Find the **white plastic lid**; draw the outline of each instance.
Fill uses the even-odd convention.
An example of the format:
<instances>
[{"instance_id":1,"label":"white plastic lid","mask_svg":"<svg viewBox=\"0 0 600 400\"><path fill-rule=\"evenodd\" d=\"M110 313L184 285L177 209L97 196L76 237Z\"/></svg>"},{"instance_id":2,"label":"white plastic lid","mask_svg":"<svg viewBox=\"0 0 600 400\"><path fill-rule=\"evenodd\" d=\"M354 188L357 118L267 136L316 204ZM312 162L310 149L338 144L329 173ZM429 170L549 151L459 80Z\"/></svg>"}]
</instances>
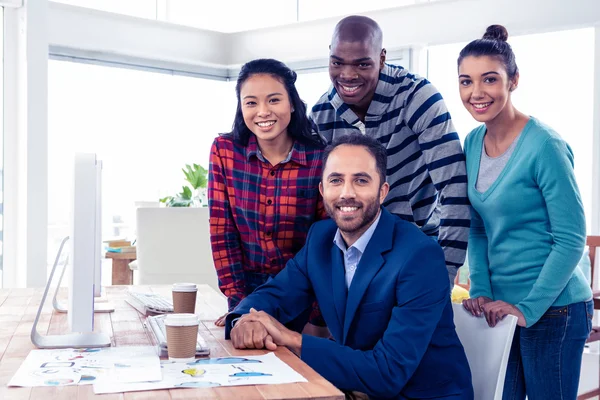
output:
<instances>
[{"instance_id":1,"label":"white plastic lid","mask_svg":"<svg viewBox=\"0 0 600 400\"><path fill-rule=\"evenodd\" d=\"M197 285L193 283L177 283L173 284L172 289L173 291L182 292L192 292L197 291Z\"/></svg>"},{"instance_id":2,"label":"white plastic lid","mask_svg":"<svg viewBox=\"0 0 600 400\"><path fill-rule=\"evenodd\" d=\"M164 322L166 326L192 326L200 324L198 318L195 314L187 313L175 313L173 314L168 314L166 317Z\"/></svg>"}]
</instances>

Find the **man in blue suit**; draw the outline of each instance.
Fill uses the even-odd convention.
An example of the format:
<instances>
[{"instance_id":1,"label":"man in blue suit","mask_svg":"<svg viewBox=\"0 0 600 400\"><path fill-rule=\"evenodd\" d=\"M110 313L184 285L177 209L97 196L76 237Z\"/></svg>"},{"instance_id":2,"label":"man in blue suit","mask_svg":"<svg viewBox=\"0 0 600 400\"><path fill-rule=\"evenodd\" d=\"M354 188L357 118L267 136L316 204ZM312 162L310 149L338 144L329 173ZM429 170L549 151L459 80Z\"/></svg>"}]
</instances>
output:
<instances>
[{"instance_id":1,"label":"man in blue suit","mask_svg":"<svg viewBox=\"0 0 600 400\"><path fill-rule=\"evenodd\" d=\"M305 245L280 273L242 301L227 318L226 335L236 348L266 348L272 350L285 345L320 374L342 390L366 393L370 398L411 399L473 399L470 371L464 351L455 331L444 254L440 246L411 224L387 212L381 205L390 188L386 181L386 150L375 140L359 134L351 134L338 139L325 150L323 177L320 187L326 209L332 219L315 223L310 231ZM311 306L316 297L333 340L299 334L286 328L284 324L295 319Z\"/></svg>"}]
</instances>

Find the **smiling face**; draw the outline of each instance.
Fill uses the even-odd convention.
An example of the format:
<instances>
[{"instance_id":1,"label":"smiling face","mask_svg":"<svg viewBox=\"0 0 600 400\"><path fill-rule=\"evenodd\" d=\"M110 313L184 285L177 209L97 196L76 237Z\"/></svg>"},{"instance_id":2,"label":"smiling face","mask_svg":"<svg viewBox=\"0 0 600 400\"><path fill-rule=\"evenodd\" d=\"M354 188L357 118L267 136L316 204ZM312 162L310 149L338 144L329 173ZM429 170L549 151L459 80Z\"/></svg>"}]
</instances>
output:
<instances>
[{"instance_id":1,"label":"smiling face","mask_svg":"<svg viewBox=\"0 0 600 400\"><path fill-rule=\"evenodd\" d=\"M274 142L284 140L288 140L288 134L287 130L291 117L291 106L288 93L283 83L269 74L257 74L249 77L242 85L240 91L240 97L242 113L245 123L249 130L256 135L259 144L264 141Z\"/></svg>"},{"instance_id":2,"label":"smiling face","mask_svg":"<svg viewBox=\"0 0 600 400\"><path fill-rule=\"evenodd\" d=\"M459 67L459 87L461 99L465 107L477 121L484 123L490 122L507 110L512 106L510 98L510 93L518 84L518 74L513 80L509 79L504 64L496 58L485 56L476 57L472 56L468 56L463 59Z\"/></svg>"},{"instance_id":3,"label":"smiling face","mask_svg":"<svg viewBox=\"0 0 600 400\"><path fill-rule=\"evenodd\" d=\"M362 235L376 218L379 212L381 204L388 192L390 186L386 183L381 184L374 157L362 146L344 144L337 147L330 153L324 166L323 179L319 186L327 213L337 224L348 247Z\"/></svg>"},{"instance_id":4,"label":"smiling face","mask_svg":"<svg viewBox=\"0 0 600 400\"><path fill-rule=\"evenodd\" d=\"M354 108L367 110L375 92L379 78L379 72L383 68L385 60L385 50L376 47L371 40L359 41L346 41L342 39L335 39L330 48L330 55L329 70L330 78L336 90L344 102Z\"/></svg>"}]
</instances>

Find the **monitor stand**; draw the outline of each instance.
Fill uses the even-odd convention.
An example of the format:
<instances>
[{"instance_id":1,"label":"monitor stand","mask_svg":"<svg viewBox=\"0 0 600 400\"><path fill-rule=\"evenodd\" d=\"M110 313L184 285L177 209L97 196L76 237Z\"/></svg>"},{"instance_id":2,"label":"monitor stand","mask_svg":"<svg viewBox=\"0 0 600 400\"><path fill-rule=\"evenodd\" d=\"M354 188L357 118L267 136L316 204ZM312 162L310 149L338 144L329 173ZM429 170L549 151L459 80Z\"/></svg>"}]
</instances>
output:
<instances>
[{"instance_id":1,"label":"monitor stand","mask_svg":"<svg viewBox=\"0 0 600 400\"><path fill-rule=\"evenodd\" d=\"M64 304L59 302L57 298L58 293L68 262L68 257L67 257L62 267L62 271L55 290L52 303L54 310L61 313L68 313L68 307ZM94 307L94 313L107 313L114 312L114 306L106 301L106 298L95 298ZM57 262L60 255L60 248L57 257ZM65 240L69 238L66 236Z\"/></svg>"},{"instance_id":2,"label":"monitor stand","mask_svg":"<svg viewBox=\"0 0 600 400\"><path fill-rule=\"evenodd\" d=\"M86 348L111 347L111 339L107 334L101 333L76 333L56 335L42 335L37 331L37 327L45 301L58 265L60 255L65 244L69 238L67 236L61 243L59 250L46 286L31 330L31 340L34 345L39 348ZM61 281L67 261L65 261L61 275ZM57 287L57 292L60 285L60 281Z\"/></svg>"}]
</instances>

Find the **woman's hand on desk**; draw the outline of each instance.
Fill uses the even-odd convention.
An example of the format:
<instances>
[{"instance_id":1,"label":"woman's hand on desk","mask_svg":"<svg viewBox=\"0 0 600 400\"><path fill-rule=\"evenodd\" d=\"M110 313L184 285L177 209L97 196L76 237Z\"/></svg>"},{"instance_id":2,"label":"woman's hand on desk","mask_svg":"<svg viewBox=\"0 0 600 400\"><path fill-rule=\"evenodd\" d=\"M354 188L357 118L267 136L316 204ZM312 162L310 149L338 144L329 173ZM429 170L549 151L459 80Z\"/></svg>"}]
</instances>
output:
<instances>
[{"instance_id":1,"label":"woman's hand on desk","mask_svg":"<svg viewBox=\"0 0 600 400\"><path fill-rule=\"evenodd\" d=\"M215 325L221 327L225 326L226 318L229 313L228 312L226 313L220 317L215 321Z\"/></svg>"}]
</instances>

